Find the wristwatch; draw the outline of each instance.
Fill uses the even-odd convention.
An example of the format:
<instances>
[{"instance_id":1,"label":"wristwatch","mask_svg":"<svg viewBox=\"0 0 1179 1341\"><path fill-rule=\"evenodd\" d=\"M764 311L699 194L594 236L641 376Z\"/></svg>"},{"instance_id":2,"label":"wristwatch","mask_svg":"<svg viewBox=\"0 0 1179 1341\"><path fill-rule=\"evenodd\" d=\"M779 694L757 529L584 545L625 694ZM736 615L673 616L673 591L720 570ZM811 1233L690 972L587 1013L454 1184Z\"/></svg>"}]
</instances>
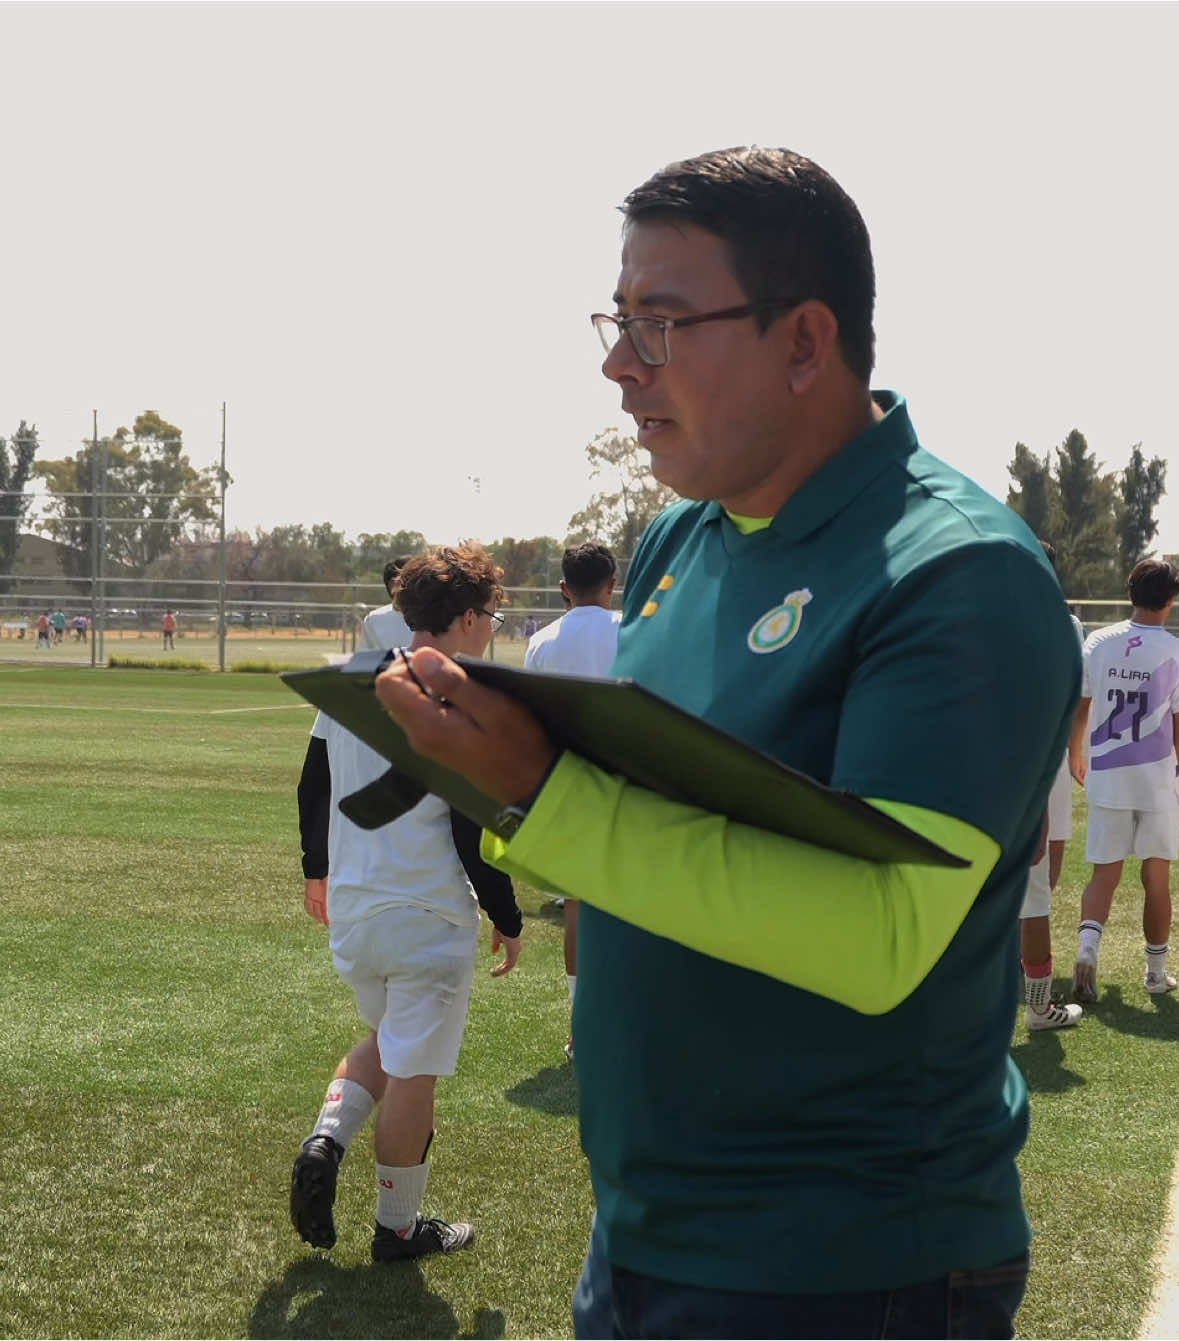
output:
<instances>
[{"instance_id":1,"label":"wristwatch","mask_svg":"<svg viewBox=\"0 0 1179 1341\"><path fill-rule=\"evenodd\" d=\"M496 813L491 827L497 835L506 840L513 838L525 820L532 806L548 781L561 755L559 749L551 761L540 782L530 794L517 802L505 805Z\"/></svg>"},{"instance_id":2,"label":"wristwatch","mask_svg":"<svg viewBox=\"0 0 1179 1341\"><path fill-rule=\"evenodd\" d=\"M497 812L493 822L493 829L501 838L509 840L514 837L523 823L531 807L532 800L530 797L525 803L506 805Z\"/></svg>"}]
</instances>

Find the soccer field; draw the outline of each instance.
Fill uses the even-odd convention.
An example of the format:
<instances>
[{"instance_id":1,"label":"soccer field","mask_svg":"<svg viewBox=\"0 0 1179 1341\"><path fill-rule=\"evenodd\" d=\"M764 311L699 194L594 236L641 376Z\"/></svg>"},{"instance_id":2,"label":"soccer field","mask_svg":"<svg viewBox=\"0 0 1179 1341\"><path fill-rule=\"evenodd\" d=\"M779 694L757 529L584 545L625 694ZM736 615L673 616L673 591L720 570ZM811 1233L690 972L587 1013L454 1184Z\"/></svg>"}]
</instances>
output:
<instances>
[{"instance_id":1,"label":"soccer field","mask_svg":"<svg viewBox=\"0 0 1179 1341\"><path fill-rule=\"evenodd\" d=\"M526 945L518 970L499 981L479 972L458 1076L441 1083L427 1212L473 1220L479 1236L471 1252L382 1269L367 1259L374 1205L370 1134L359 1137L341 1169L337 1245L330 1255L307 1250L286 1221L289 1164L314 1118L334 1063L360 1034L350 993L334 977L323 929L304 915L294 794L312 713L274 677L0 667L0 851L6 884L0 928L0 1079L8 1106L0 1170L0 1336L514 1337L570 1335L569 1299L584 1249L592 1201L576 1131L574 1077L560 1054L569 1022L557 911L534 891L521 889ZM1147 1299L1179 1125L1172 1085L1179 1002L1143 993L1139 890L1126 884L1102 944L1102 999L1074 1032L1014 1036L1014 1054L1032 1089L1032 1134L1021 1163L1036 1239L1032 1280L1020 1321L1021 1336L1134 1337ZM1080 824L1057 893L1054 935L1061 978L1071 969L1084 864Z\"/></svg>"},{"instance_id":2,"label":"soccer field","mask_svg":"<svg viewBox=\"0 0 1179 1341\"><path fill-rule=\"evenodd\" d=\"M588 1233L591 1205L585 1165L577 1144L574 1077L562 1054L569 1019L557 911L525 889L525 949L516 972L496 981L479 971L459 1073L439 1085L438 1126L426 1211L474 1221L479 1237L472 1251L411 1266L373 1269L368 1258L375 1202L370 1133L360 1136L341 1168L338 1245L329 1256L307 1250L286 1221L289 1165L312 1124L336 1060L360 1034L351 993L335 979L323 929L304 914L294 791L313 713L274 677L0 669L0 739L3 743L0 844L5 880L0 946L4 1009L0 1069L7 1110L0 1180L0 1332L5 1336L561 1336L569 1333L569 1301Z\"/></svg>"}]
</instances>

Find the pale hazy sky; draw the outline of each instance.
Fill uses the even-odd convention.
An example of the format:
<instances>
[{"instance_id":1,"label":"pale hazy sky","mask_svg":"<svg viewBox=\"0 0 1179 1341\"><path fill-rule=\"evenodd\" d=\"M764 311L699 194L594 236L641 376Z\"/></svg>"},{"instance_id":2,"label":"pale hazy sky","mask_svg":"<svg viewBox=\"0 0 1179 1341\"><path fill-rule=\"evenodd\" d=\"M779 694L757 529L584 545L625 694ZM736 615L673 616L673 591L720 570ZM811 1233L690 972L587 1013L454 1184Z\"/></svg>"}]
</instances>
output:
<instances>
[{"instance_id":1,"label":"pale hazy sky","mask_svg":"<svg viewBox=\"0 0 1179 1341\"><path fill-rule=\"evenodd\" d=\"M872 234L878 274L878 385L904 390L924 444L1002 497L1016 440L1043 454L1077 426L1109 469L1122 468L1134 443L1172 462L1159 547L1179 551L1179 470L1171 412L1179 274L1176 262L1179 8L1161 5L666 5L566 5L0 5L0 239L0 435L25 418L40 427L43 459L74 453L97 411L105 434L150 407L181 426L195 466L217 459L221 401L228 401L230 527L327 521L349 534L417 528L433 540L557 534L591 493L583 447L603 427L622 424L616 389L602 378L588 312L608 307L616 278L621 197L663 163L709 149L752 142L788 146L819 160L857 200Z\"/></svg>"}]
</instances>

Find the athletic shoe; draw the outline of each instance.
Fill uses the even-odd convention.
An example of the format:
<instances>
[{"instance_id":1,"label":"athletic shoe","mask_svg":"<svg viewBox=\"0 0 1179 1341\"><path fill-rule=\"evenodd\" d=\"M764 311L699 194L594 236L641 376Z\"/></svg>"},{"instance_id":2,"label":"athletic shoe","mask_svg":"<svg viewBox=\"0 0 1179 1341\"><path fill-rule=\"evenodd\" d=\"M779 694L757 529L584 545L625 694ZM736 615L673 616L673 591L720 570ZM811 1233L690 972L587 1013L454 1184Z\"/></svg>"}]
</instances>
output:
<instances>
[{"instance_id":1,"label":"athletic shoe","mask_svg":"<svg viewBox=\"0 0 1179 1341\"><path fill-rule=\"evenodd\" d=\"M1147 992L1153 995L1161 995L1174 990L1177 984L1176 978L1168 974L1157 975L1148 973L1145 977L1144 985Z\"/></svg>"},{"instance_id":2,"label":"athletic shoe","mask_svg":"<svg viewBox=\"0 0 1179 1341\"><path fill-rule=\"evenodd\" d=\"M1093 1003L1097 1001L1096 960L1078 959L1075 964L1072 996L1076 1001Z\"/></svg>"},{"instance_id":3,"label":"athletic shoe","mask_svg":"<svg viewBox=\"0 0 1179 1341\"><path fill-rule=\"evenodd\" d=\"M1043 1012L1039 1012L1028 1006L1025 1013L1026 1026L1029 1031L1050 1030L1070 1027L1078 1023L1083 1013L1082 1008L1078 1005L1051 1000Z\"/></svg>"},{"instance_id":4,"label":"athletic shoe","mask_svg":"<svg viewBox=\"0 0 1179 1341\"><path fill-rule=\"evenodd\" d=\"M304 1241L318 1248L330 1249L337 1241L332 1212L335 1198L339 1163L344 1154L344 1148L327 1135L315 1135L305 1141L294 1163L291 1180L290 1213L292 1223Z\"/></svg>"},{"instance_id":5,"label":"athletic shoe","mask_svg":"<svg viewBox=\"0 0 1179 1341\"><path fill-rule=\"evenodd\" d=\"M372 1260L379 1263L414 1259L434 1253L451 1253L467 1246L474 1241L474 1228L465 1222L450 1224L440 1219L425 1219L419 1213L412 1233L404 1236L377 1221L372 1242Z\"/></svg>"}]
</instances>

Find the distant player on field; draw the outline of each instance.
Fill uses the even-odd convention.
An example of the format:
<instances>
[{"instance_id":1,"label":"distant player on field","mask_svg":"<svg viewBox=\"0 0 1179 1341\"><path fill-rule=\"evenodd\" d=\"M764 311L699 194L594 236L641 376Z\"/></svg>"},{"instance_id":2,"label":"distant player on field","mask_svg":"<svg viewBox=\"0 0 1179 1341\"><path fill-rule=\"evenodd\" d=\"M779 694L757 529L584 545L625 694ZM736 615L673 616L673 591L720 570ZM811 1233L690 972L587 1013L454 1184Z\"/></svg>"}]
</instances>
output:
<instances>
[{"instance_id":1,"label":"distant player on field","mask_svg":"<svg viewBox=\"0 0 1179 1341\"><path fill-rule=\"evenodd\" d=\"M532 635L525 656L524 667L602 677L608 676L616 654L621 613L610 609L616 581L616 562L610 550L603 544L590 542L565 550L562 561L561 593L568 606L567 614ZM564 904L564 957L571 1002L576 997L578 900L567 898ZM566 1056L572 1059L572 1036L566 1046Z\"/></svg>"},{"instance_id":2,"label":"distant player on field","mask_svg":"<svg viewBox=\"0 0 1179 1341\"><path fill-rule=\"evenodd\" d=\"M1155 996L1174 990L1177 981L1165 971L1172 912L1169 884L1169 864L1179 856L1179 804L1175 792L1176 748L1179 735L1179 641L1162 628L1179 591L1179 571L1166 561L1142 560L1130 573L1127 586L1133 607L1131 619L1094 631L1083 644L1084 681L1069 745L1072 775L1085 785L1088 802L1087 859L1095 864L1084 894L1073 994L1080 1001L1097 1000L1096 974L1100 939L1127 856L1139 856L1144 893L1143 928L1146 944L1145 990ZM1089 759L1083 752L1088 731Z\"/></svg>"},{"instance_id":3,"label":"distant player on field","mask_svg":"<svg viewBox=\"0 0 1179 1341\"><path fill-rule=\"evenodd\" d=\"M411 556L405 555L396 558L387 563L383 571L383 581L391 603L371 610L365 617L362 627L362 649L379 650L409 645L412 635L408 625L394 598L398 578Z\"/></svg>"},{"instance_id":4,"label":"distant player on field","mask_svg":"<svg viewBox=\"0 0 1179 1341\"><path fill-rule=\"evenodd\" d=\"M176 629L176 617L170 608L165 610L162 620L162 645L165 650L170 649L174 650L174 636Z\"/></svg>"},{"instance_id":5,"label":"distant player on field","mask_svg":"<svg viewBox=\"0 0 1179 1341\"><path fill-rule=\"evenodd\" d=\"M389 763L322 713L316 721L298 789L307 911L330 926L334 961L339 974L355 991L358 1011L372 1030L339 1064L312 1133L303 1144L292 1169L290 1214L301 1237L316 1247L330 1248L336 1240L333 1211L339 1161L376 1106L377 1214L371 1252L374 1262L396 1261L460 1249L473 1241L473 1226L422 1217L437 1076L454 1074L465 1025L479 933L479 903L494 921L493 951L503 945L506 955L493 972L498 976L512 969L520 952L521 916L508 878L478 859L479 829L432 794L379 830L362 830L339 813L338 802L385 773ZM480 546L434 549L407 562L398 580L398 600L412 629L412 647L481 656L492 634L501 588L489 555Z\"/></svg>"}]
</instances>

